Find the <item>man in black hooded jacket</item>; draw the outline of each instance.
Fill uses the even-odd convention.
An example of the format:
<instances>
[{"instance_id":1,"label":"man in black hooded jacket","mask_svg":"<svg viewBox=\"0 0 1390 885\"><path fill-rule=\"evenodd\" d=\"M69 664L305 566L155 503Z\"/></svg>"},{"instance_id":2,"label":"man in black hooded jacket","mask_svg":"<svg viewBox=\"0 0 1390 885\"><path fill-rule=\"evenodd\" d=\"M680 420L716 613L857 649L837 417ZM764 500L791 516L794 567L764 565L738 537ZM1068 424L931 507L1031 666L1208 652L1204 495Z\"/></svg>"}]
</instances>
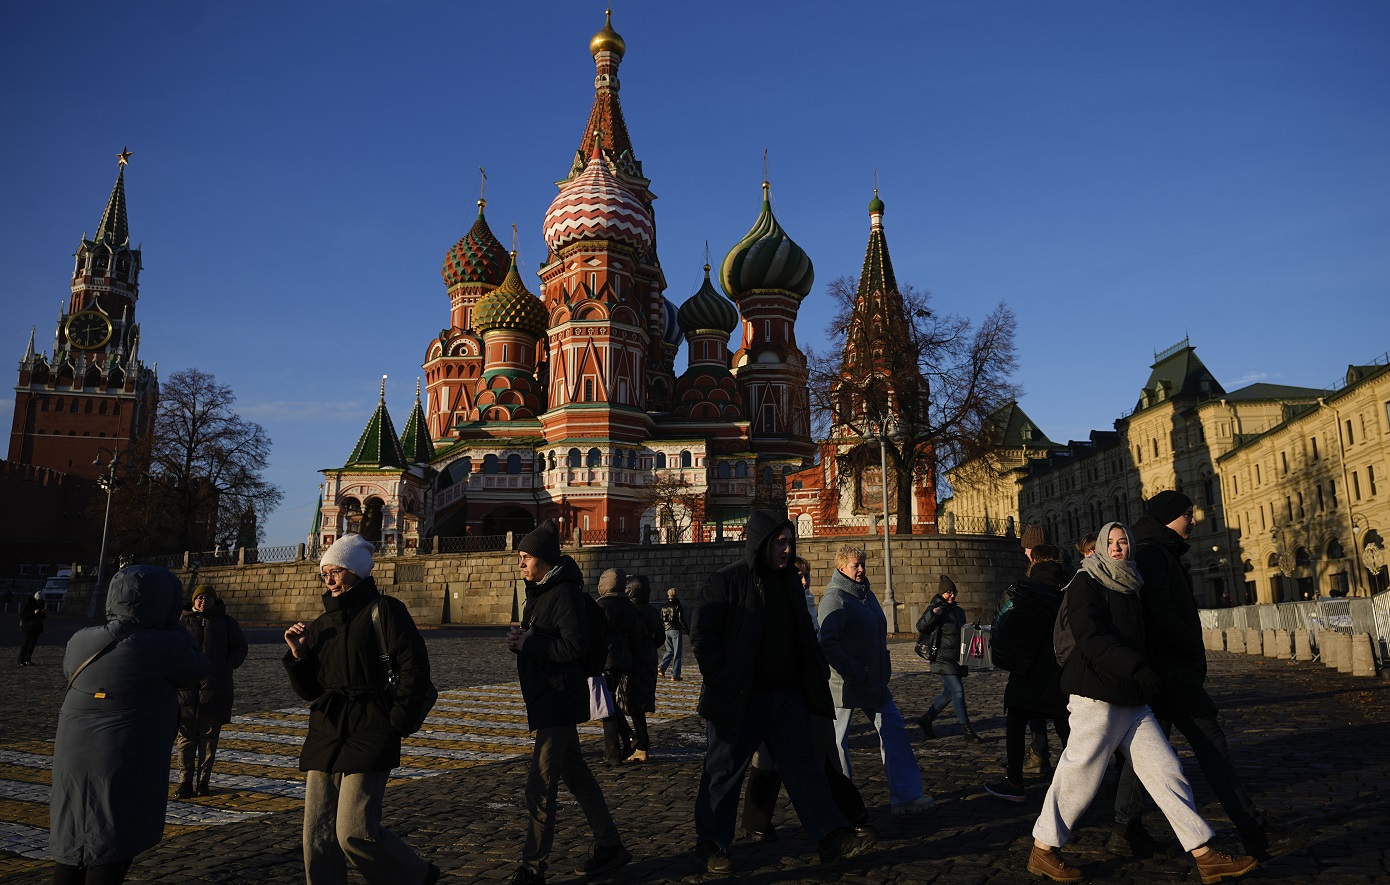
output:
<instances>
[{"instance_id":1,"label":"man in black hooded jacket","mask_svg":"<svg viewBox=\"0 0 1390 885\"><path fill-rule=\"evenodd\" d=\"M704 681L697 711L707 722L708 745L695 806L696 860L709 873L728 874L734 867L727 853L735 832L735 814L745 772L760 743L766 743L798 815L811 837L818 840L822 861L859 855L877 843L873 834L853 829L832 800L822 761L811 744L812 715L834 719L828 684L829 668L816 640L798 574L792 564L795 554L795 529L790 521L772 510L753 511L747 523L745 558L712 574L703 586L691 626L692 647Z\"/></svg>"},{"instance_id":2,"label":"man in black hooded jacket","mask_svg":"<svg viewBox=\"0 0 1390 885\"><path fill-rule=\"evenodd\" d=\"M1238 832L1246 851L1262 861L1296 849L1301 837L1296 831L1271 823L1255 805L1236 772L1219 720L1217 707L1204 686L1207 667L1198 609L1189 573L1182 561L1195 522L1192 500L1179 491L1169 490L1158 493L1144 503L1145 514L1134 524L1135 557L1143 579L1140 595L1144 613L1147 660L1163 681L1160 693L1151 701L1152 710L1166 734L1176 728L1186 738L1203 773ZM1145 794L1130 764L1126 762L1117 792L1114 828L1107 847L1117 854L1149 853L1158 847L1142 825Z\"/></svg>"}]
</instances>

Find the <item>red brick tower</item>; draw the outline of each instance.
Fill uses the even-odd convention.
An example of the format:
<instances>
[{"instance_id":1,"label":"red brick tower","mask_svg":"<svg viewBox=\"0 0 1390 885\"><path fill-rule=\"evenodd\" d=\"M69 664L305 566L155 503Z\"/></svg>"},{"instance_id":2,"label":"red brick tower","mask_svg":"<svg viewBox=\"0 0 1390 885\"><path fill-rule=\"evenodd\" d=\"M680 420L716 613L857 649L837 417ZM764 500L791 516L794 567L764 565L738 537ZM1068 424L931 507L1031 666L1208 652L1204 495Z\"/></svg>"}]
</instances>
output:
<instances>
[{"instance_id":1,"label":"red brick tower","mask_svg":"<svg viewBox=\"0 0 1390 885\"><path fill-rule=\"evenodd\" d=\"M132 152L124 151L119 155L118 177L93 239L83 238L76 253L69 304L58 320L52 355L36 351L33 333L21 362L8 459L93 479L101 472L93 463L100 448L125 451L152 428L158 389L156 375L138 359L139 329L134 320L138 298L141 251L131 248L126 209L124 169Z\"/></svg>"}]
</instances>

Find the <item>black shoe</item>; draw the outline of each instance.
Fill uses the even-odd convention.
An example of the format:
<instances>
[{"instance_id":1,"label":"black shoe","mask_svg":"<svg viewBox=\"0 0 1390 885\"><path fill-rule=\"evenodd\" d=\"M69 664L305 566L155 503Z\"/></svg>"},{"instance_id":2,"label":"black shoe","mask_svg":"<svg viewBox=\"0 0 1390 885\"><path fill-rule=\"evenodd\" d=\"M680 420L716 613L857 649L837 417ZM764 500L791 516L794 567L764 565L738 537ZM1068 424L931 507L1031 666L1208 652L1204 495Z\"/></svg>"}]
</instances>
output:
<instances>
[{"instance_id":1,"label":"black shoe","mask_svg":"<svg viewBox=\"0 0 1390 885\"><path fill-rule=\"evenodd\" d=\"M1026 801L1026 795L1022 785L1013 783L1006 778L993 783L986 784L984 788L987 793L997 798L1016 803L1020 803Z\"/></svg>"},{"instance_id":2,"label":"black shoe","mask_svg":"<svg viewBox=\"0 0 1390 885\"><path fill-rule=\"evenodd\" d=\"M184 780L179 785L174 796L179 799L187 799L195 796L195 789L192 780Z\"/></svg>"},{"instance_id":3,"label":"black shoe","mask_svg":"<svg viewBox=\"0 0 1390 885\"><path fill-rule=\"evenodd\" d=\"M1105 848L1114 855L1142 858L1165 853L1165 846L1149 833L1139 817L1126 824L1114 824Z\"/></svg>"},{"instance_id":4,"label":"black shoe","mask_svg":"<svg viewBox=\"0 0 1390 885\"><path fill-rule=\"evenodd\" d=\"M980 736L975 732L971 726L967 725L964 729L963 734L963 738L966 743L977 743L981 742Z\"/></svg>"},{"instance_id":5,"label":"black shoe","mask_svg":"<svg viewBox=\"0 0 1390 885\"><path fill-rule=\"evenodd\" d=\"M545 880L544 876L523 866L517 869L507 881L509 885L545 885Z\"/></svg>"},{"instance_id":6,"label":"black shoe","mask_svg":"<svg viewBox=\"0 0 1390 885\"><path fill-rule=\"evenodd\" d=\"M857 857L877 845L877 836L871 833L860 834L852 827L846 826L832 831L821 840L818 847L821 861L825 863Z\"/></svg>"},{"instance_id":7,"label":"black shoe","mask_svg":"<svg viewBox=\"0 0 1390 885\"><path fill-rule=\"evenodd\" d=\"M728 874L733 872L734 866L728 854L714 842L703 840L697 843L694 853L696 861L707 873L716 874Z\"/></svg>"},{"instance_id":8,"label":"black shoe","mask_svg":"<svg viewBox=\"0 0 1390 885\"><path fill-rule=\"evenodd\" d=\"M917 723L924 733L926 739L933 739L937 737L932 726L937 714L930 710L917 719Z\"/></svg>"},{"instance_id":9,"label":"black shoe","mask_svg":"<svg viewBox=\"0 0 1390 885\"><path fill-rule=\"evenodd\" d=\"M1300 828L1282 826L1267 822L1256 829L1241 831L1240 837L1245 850L1259 861L1267 861L1293 852L1300 848L1307 841L1307 832Z\"/></svg>"},{"instance_id":10,"label":"black shoe","mask_svg":"<svg viewBox=\"0 0 1390 885\"><path fill-rule=\"evenodd\" d=\"M440 869L432 863L428 863L425 877L423 885L436 885L440 877L441 873Z\"/></svg>"},{"instance_id":11,"label":"black shoe","mask_svg":"<svg viewBox=\"0 0 1390 885\"><path fill-rule=\"evenodd\" d=\"M776 842L778 837L775 827L770 827L765 831L761 831L747 828L743 830L743 835L747 840L757 843L769 843Z\"/></svg>"},{"instance_id":12,"label":"black shoe","mask_svg":"<svg viewBox=\"0 0 1390 885\"><path fill-rule=\"evenodd\" d=\"M631 861L632 856L622 843L607 846L595 844L591 854L581 867L576 869L575 873L588 877L599 875L621 867Z\"/></svg>"}]
</instances>

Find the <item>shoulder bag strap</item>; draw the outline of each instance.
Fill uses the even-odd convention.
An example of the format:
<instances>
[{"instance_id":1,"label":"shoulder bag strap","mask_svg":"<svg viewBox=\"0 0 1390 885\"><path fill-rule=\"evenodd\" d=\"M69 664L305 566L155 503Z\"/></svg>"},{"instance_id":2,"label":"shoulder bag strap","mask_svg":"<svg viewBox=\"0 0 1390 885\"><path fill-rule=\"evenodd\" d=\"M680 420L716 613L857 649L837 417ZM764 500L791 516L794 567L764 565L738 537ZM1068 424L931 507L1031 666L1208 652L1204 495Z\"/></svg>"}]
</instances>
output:
<instances>
[{"instance_id":1,"label":"shoulder bag strap","mask_svg":"<svg viewBox=\"0 0 1390 885\"><path fill-rule=\"evenodd\" d=\"M378 646L379 658L386 672L388 685L394 685L397 677L391 662L388 646L380 614L380 609L384 599L384 595L373 602L372 610L370 616Z\"/></svg>"},{"instance_id":2,"label":"shoulder bag strap","mask_svg":"<svg viewBox=\"0 0 1390 885\"><path fill-rule=\"evenodd\" d=\"M134 634L126 632L126 634L114 637L109 640L99 649L76 668L68 680L65 689L65 693L71 690L77 678L82 671L117 644Z\"/></svg>"}]
</instances>

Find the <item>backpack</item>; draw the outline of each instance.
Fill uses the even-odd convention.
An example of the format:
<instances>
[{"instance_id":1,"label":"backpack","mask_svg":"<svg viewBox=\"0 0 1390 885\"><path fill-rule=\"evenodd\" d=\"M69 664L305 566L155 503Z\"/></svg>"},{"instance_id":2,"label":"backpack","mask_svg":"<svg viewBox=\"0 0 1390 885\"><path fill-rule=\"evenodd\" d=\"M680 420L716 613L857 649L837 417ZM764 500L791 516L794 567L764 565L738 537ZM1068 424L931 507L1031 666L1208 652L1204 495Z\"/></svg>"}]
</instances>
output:
<instances>
[{"instance_id":1,"label":"backpack","mask_svg":"<svg viewBox=\"0 0 1390 885\"><path fill-rule=\"evenodd\" d=\"M1069 607L1065 600L1059 608L1053 627L1052 639L1055 658L1060 667L1064 667L1075 649L1076 643L1070 623L1068 611Z\"/></svg>"},{"instance_id":2,"label":"backpack","mask_svg":"<svg viewBox=\"0 0 1390 885\"><path fill-rule=\"evenodd\" d=\"M1044 585L1025 579L1011 583L1005 591L1004 601L994 619L990 633L991 659L997 667L1021 675L1030 671L1039 652L1050 643L1049 631L1055 624L1056 614L1062 599L1060 592Z\"/></svg>"},{"instance_id":3,"label":"backpack","mask_svg":"<svg viewBox=\"0 0 1390 885\"><path fill-rule=\"evenodd\" d=\"M581 589L578 594L582 597L587 630L587 643L584 655L581 661L586 677L603 675L608 654L607 622L602 609L593 596Z\"/></svg>"}]
</instances>

